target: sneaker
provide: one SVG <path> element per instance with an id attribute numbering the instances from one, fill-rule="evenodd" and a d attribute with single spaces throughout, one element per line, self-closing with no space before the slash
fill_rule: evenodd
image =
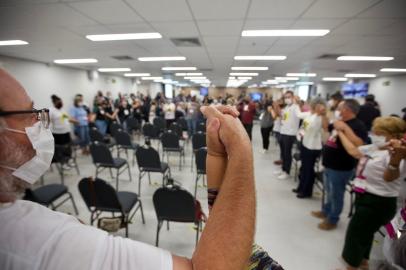
<path id="1" fill-rule="evenodd" d="M 298 188 L 293 188 L 295 189 L 292 189 L 293 194 L 294 193 L 298 193 L 299 192 Z"/>
<path id="2" fill-rule="evenodd" d="M 325 212 L 319 211 L 312 211 L 311 214 L 312 216 L 317 218 L 324 219 L 327 217 L 324 213 Z"/>
<path id="3" fill-rule="evenodd" d="M 279 169 L 278 169 L 274 171 L 273 174 L 278 176 L 283 173 L 283 171 Z"/>
<path id="4" fill-rule="evenodd" d="M 297 198 L 302 199 L 307 198 L 311 198 L 312 196 L 307 195 L 300 193 L 299 192 L 296 196 Z"/>
<path id="5" fill-rule="evenodd" d="M 279 180 L 284 180 L 289 178 L 289 176 L 286 172 L 282 172 L 278 177 Z"/>
<path id="6" fill-rule="evenodd" d="M 332 224 L 326 220 L 325 220 L 319 224 L 318 227 L 318 228 L 322 230 L 329 231 L 337 228 L 337 224 Z"/>
<path id="7" fill-rule="evenodd" d="M 282 163 L 282 160 L 281 160 L 274 161 L 274 164 L 277 165 L 282 165 L 283 161 Z"/>
<path id="8" fill-rule="evenodd" d="M 261 152 L 259 153 L 264 154 L 268 152 L 268 150 L 267 149 L 263 149 L 259 151 Z"/>

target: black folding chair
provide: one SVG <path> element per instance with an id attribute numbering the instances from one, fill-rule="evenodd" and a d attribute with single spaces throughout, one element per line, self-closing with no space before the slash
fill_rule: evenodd
<path id="1" fill-rule="evenodd" d="M 96 127 L 94 127 L 89 129 L 89 133 L 90 141 L 93 142 L 97 142 L 104 143 L 109 148 L 113 148 L 115 145 L 110 139 L 108 136 L 103 136 L 100 132 Z"/>
<path id="2" fill-rule="evenodd" d="M 174 133 L 178 135 L 178 138 L 184 140 L 182 127 L 178 124 L 179 123 L 174 122 L 170 125 L 169 130 L 170 130 L 174 132 Z"/>
<path id="3" fill-rule="evenodd" d="M 183 131 L 188 131 L 188 127 L 186 119 L 183 117 L 181 117 L 177 119 L 177 124 L 180 125 Z"/>
<path id="4" fill-rule="evenodd" d="M 196 156 L 196 171 L 197 171 L 195 183 L 195 190 L 194 195 L 196 198 L 198 181 L 200 178 L 200 176 L 203 176 L 203 186 L 206 173 L 206 166 L 207 148 L 205 147 L 201 147 L 203 148 L 198 149 L 195 154 Z"/>
<path id="5" fill-rule="evenodd" d="M 127 167 L 128 170 L 129 178 L 132 182 L 130 167 L 126 159 L 118 158 L 113 158 L 112 154 L 108 147 L 104 144 L 96 141 L 90 145 L 90 150 L 93 162 L 96 167 L 95 177 L 97 178 L 99 172 L 107 168 L 110 170 L 110 175 L 113 179 L 112 169 L 116 169 L 116 189 L 119 190 L 119 175 L 123 173 Z M 122 170 L 120 169 L 125 168 Z"/>
<path id="6" fill-rule="evenodd" d="M 179 140 L 179 138 L 177 134 L 170 130 L 168 130 L 163 133 L 161 137 L 162 151 L 163 149 L 162 159 L 164 160 L 165 153 L 167 153 L 167 161 L 169 164 L 169 156 L 170 152 L 178 152 L 179 154 L 179 170 L 181 170 L 182 162 L 182 156 L 183 158 L 183 162 L 185 162 L 185 153 L 183 144 L 181 147 Z"/>
<path id="7" fill-rule="evenodd" d="M 64 203 L 69 200 L 71 200 L 75 213 L 77 216 L 79 213 L 72 195 L 68 190 L 67 186 L 60 184 L 48 184 L 35 189 L 34 190 L 30 189 L 26 189 L 24 198 L 23 199 L 32 201 L 43 205 L 47 207 L 51 206 L 52 210 L 55 210 Z M 54 203 L 64 195 L 68 196 L 57 204 Z"/>
<path id="8" fill-rule="evenodd" d="M 160 131 L 159 128 L 157 126 L 153 125 L 150 123 L 145 123 L 142 130 L 143 130 L 143 134 L 146 140 L 147 141 L 156 140 L 158 144 L 157 149 L 158 147 L 158 152 L 159 150 Z"/>
<path id="9" fill-rule="evenodd" d="M 157 129 L 158 127 L 158 129 L 160 133 L 164 132 L 165 129 L 166 131 L 166 122 L 164 118 L 160 117 L 155 117 L 153 120 L 153 124 Z"/>
<path id="10" fill-rule="evenodd" d="M 94 180 L 90 178 L 83 178 L 78 185 L 79 190 L 84 201 L 91 214 L 90 220 L 91 226 L 98 219 L 103 212 L 110 212 L 113 216 L 117 213 L 119 213 L 121 218 L 121 228 L 125 227 L 126 233 L 126 237 L 128 237 L 128 224 L 130 224 L 132 219 L 138 210 L 140 208 L 143 225 L 145 224 L 142 203 L 139 197 L 136 193 L 123 191 L 118 192 L 104 180 L 97 178 Z M 134 211 L 131 213 L 134 208 Z"/>
<path id="11" fill-rule="evenodd" d="M 192 151 L 193 149 L 191 160 L 191 171 L 193 171 L 193 164 L 194 156 L 197 150 L 203 147 L 206 147 L 206 134 L 202 132 L 196 132 L 192 137 Z"/>
<path id="12" fill-rule="evenodd" d="M 162 187 L 165 183 L 165 179 L 167 179 L 171 176 L 171 172 L 170 168 L 167 163 L 160 161 L 159 153 L 153 148 L 149 146 L 145 145 L 146 146 L 141 146 L 137 148 L 136 152 L 136 156 L 137 162 L 139 169 L 139 174 L 138 193 L 141 197 L 141 180 L 144 175 L 148 173 L 149 185 L 151 182 L 150 173 L 162 173 Z"/>
<path id="13" fill-rule="evenodd" d="M 188 191 L 180 189 L 179 187 L 167 188 L 169 187 L 163 187 L 156 190 L 153 197 L 154 206 L 158 221 L 157 229 L 156 242 L 157 247 L 159 243 L 159 236 L 160 230 L 164 222 L 167 221 L 167 228 L 169 231 L 169 222 L 193 223 L 197 226 L 196 233 L 196 246 L 197 244 L 200 230 L 202 225 L 202 221 L 198 219 L 196 211 L 195 199 L 193 197 Z"/>
<path id="14" fill-rule="evenodd" d="M 130 117 L 129 118 L 128 117 L 126 121 L 127 123 L 127 127 L 128 131 L 132 133 L 140 130 L 140 125 L 139 121 L 136 118 Z"/>
<path id="15" fill-rule="evenodd" d="M 196 132 L 201 132 L 205 133 L 206 131 L 206 125 L 205 121 L 198 123 L 196 128 Z"/>
<path id="16" fill-rule="evenodd" d="M 110 125 L 110 133 L 114 139 L 115 137 L 115 135 L 118 130 L 123 130 L 123 126 L 120 124 L 116 122 L 112 122 Z"/>
<path id="17" fill-rule="evenodd" d="M 139 145 L 133 142 L 132 142 L 130 134 L 129 134 L 123 130 L 119 129 L 115 132 L 115 139 L 117 147 L 117 153 L 119 158 L 121 150 L 124 150 L 126 154 L 127 160 L 128 158 L 128 150 L 133 150 L 133 159 L 132 164 L 134 167 L 135 161 L 135 152 Z"/>

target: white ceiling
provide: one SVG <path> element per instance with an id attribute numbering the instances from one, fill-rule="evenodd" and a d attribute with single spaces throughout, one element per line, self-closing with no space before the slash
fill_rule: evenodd
<path id="1" fill-rule="evenodd" d="M 67 58 L 97 58 L 100 62 L 83 68 L 112 67 L 131 67 L 134 72 L 149 72 L 155 75 L 161 75 L 161 66 L 195 66 L 217 86 L 225 85 L 231 66 L 246 66 L 257 65 L 270 67 L 268 71 L 261 71 L 259 77 L 247 83 L 251 84 L 290 72 L 318 72 L 317 80 L 324 76 L 342 76 L 346 71 L 360 73 L 378 73 L 381 67 L 393 67 L 406 68 L 406 0 L 94 0 L 90 1 L 72 0 L 1 0 L 0 5 L 0 40 L 21 39 L 30 42 L 28 46 L 0 47 L 0 54 L 10 56 L 51 63 L 54 59 Z M 268 29 L 310 29 L 308 28 L 331 29 L 330 33 L 323 37 L 241 37 L 241 30 Z M 92 42 L 84 37 L 89 34 L 123 33 L 130 32 L 160 32 L 164 39 L 148 40 L 104 42 Z M 317 57 L 324 54 L 393 56 L 396 60 L 389 62 L 340 62 L 333 59 L 323 61 Z M 119 61 L 110 57 L 118 55 L 127 55 L 134 58 L 146 56 L 176 56 L 181 55 L 187 57 L 187 62 L 150 63 L 131 61 Z M 233 61 L 234 55 L 266 55 L 285 55 L 289 58 L 285 61 Z M 203 47 L 176 47 L 169 38 L 199 38 Z"/>

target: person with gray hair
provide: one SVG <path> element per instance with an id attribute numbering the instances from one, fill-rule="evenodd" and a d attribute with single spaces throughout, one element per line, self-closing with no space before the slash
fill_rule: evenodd
<path id="1" fill-rule="evenodd" d="M 297 198 L 308 198 L 312 197 L 314 181 L 315 179 L 315 172 L 314 168 L 317 159 L 320 155 L 322 147 L 322 140 L 323 130 L 327 132 L 328 124 L 328 119 L 326 116 L 326 104 L 324 100 L 319 98 L 316 98 L 310 101 L 311 114 L 304 118 L 302 125 L 304 132 L 302 140 L 300 155 L 301 159 L 301 164 L 299 178 L 299 184 L 297 188 L 292 191 L 297 192 Z"/>
<path id="2" fill-rule="evenodd" d="M 311 214 L 315 217 L 323 220 L 317 227 L 322 230 L 332 230 L 336 228 L 343 208 L 345 190 L 346 186 L 354 174 L 354 170 L 358 161 L 347 152 L 338 136 L 338 131 L 342 131 L 351 142 L 357 147 L 363 145 L 368 139 L 368 134 L 365 125 L 356 117 L 359 111 L 360 105 L 355 99 L 347 99 L 340 102 L 335 113 L 336 121 L 329 126 L 330 136 L 322 150 L 322 157 L 324 169 L 324 186 L 326 194 L 326 199 L 322 207 L 321 211 L 313 211 Z"/>

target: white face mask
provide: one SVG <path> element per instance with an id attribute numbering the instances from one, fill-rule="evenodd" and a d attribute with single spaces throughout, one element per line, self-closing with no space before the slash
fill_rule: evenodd
<path id="1" fill-rule="evenodd" d="M 328 105 L 330 108 L 334 106 L 334 100 L 329 100 L 328 103 Z"/>
<path id="2" fill-rule="evenodd" d="M 290 98 L 285 98 L 284 100 L 287 105 L 291 105 L 292 103 L 292 99 Z"/>
<path id="3" fill-rule="evenodd" d="M 334 115 L 337 120 L 341 120 L 342 119 L 341 114 L 342 113 L 338 110 L 336 110 L 335 112 L 334 110 Z"/>
<path id="4" fill-rule="evenodd" d="M 33 147 L 37 154 L 30 160 L 23 164 L 18 168 L 14 168 L 4 165 L 0 165 L 0 167 L 6 168 L 14 171 L 12 175 L 29 183 L 32 184 L 38 180 L 48 169 L 51 163 L 54 153 L 54 138 L 50 130 L 43 127 L 40 122 L 36 122 L 33 126 L 25 128 L 25 132 L 23 131 L 7 128 L 5 128 L 6 130 L 19 133 L 26 134 L 30 141 Z"/>
<path id="5" fill-rule="evenodd" d="M 384 147 L 386 144 L 386 137 L 384 136 L 375 135 L 371 135 L 370 137 L 373 145 L 374 145 L 379 148 L 382 147 Z"/>

